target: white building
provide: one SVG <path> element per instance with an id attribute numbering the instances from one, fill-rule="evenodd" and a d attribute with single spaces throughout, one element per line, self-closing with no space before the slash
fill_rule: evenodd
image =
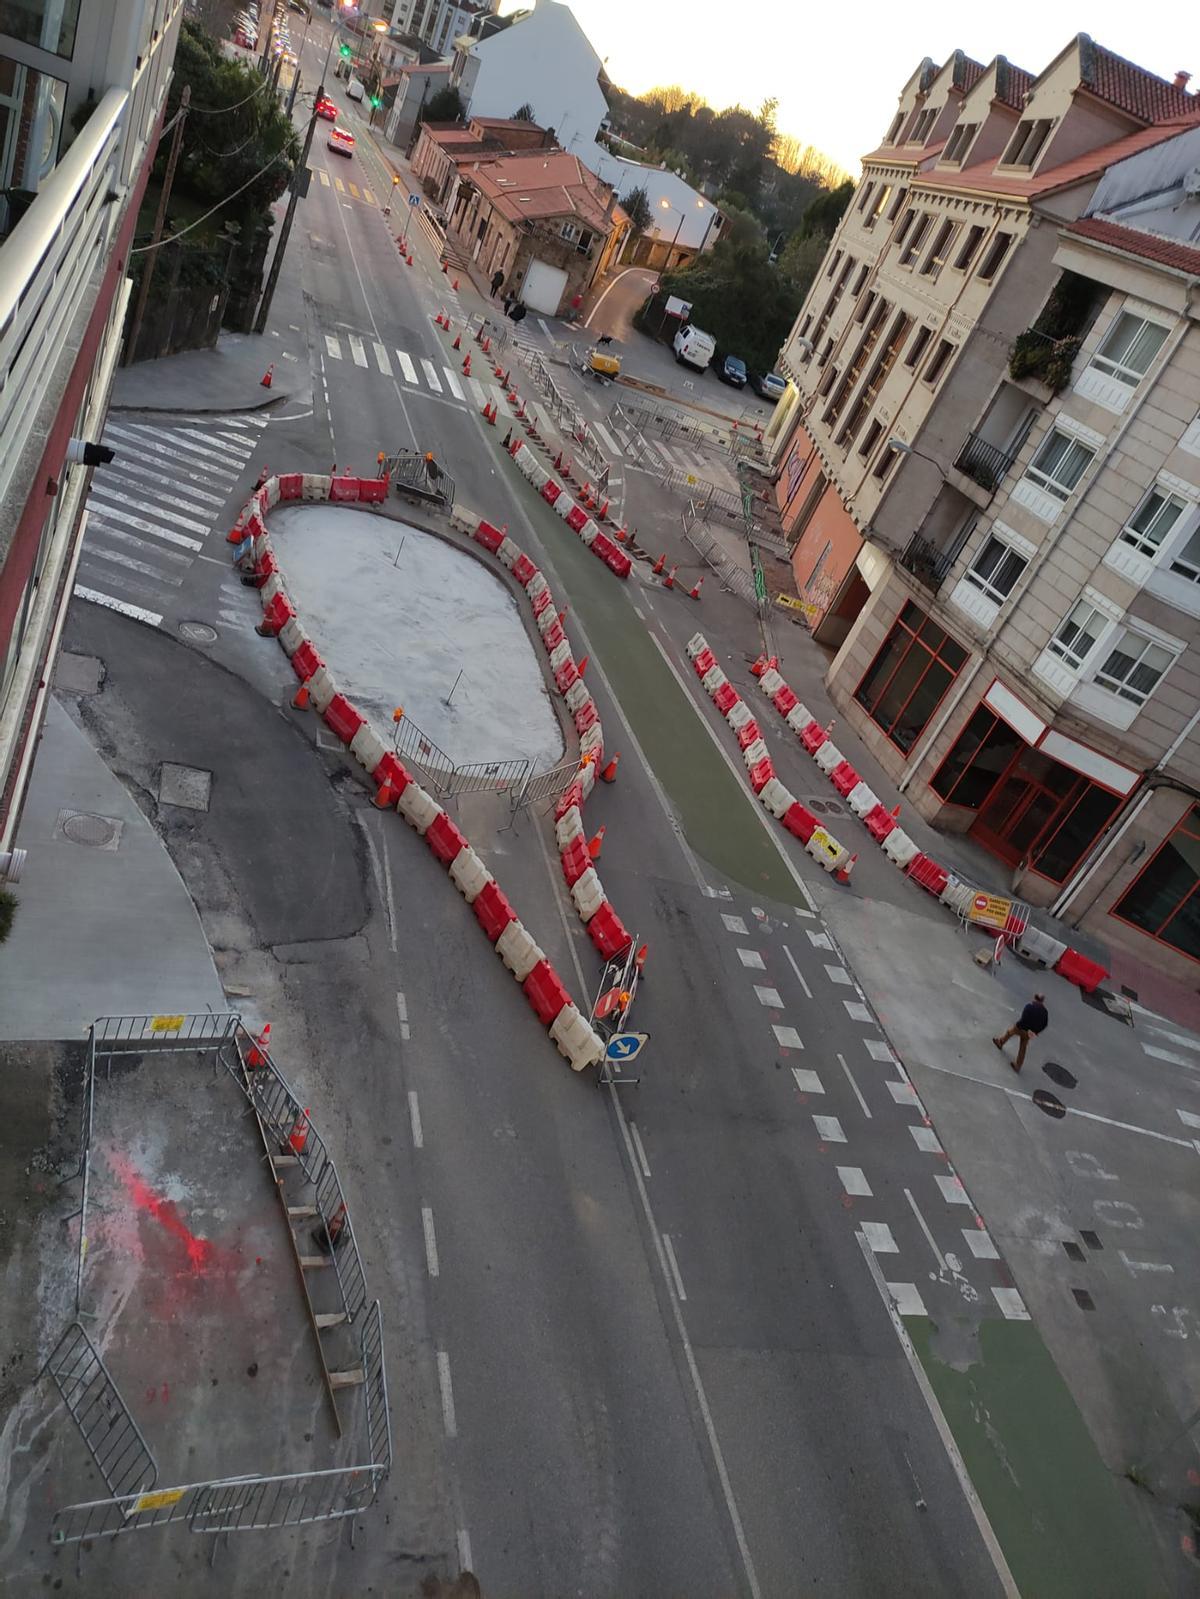
<path id="1" fill-rule="evenodd" d="M 182 11 L 182 0 L 60 0 L 0 7 L 0 91 L 0 251 L 0 852 L 10 847 L 19 818 L 83 534 L 90 468 L 67 460 L 70 441 L 97 441 L 101 436 L 130 290 L 126 269 L 131 240 L 155 151 Z"/>

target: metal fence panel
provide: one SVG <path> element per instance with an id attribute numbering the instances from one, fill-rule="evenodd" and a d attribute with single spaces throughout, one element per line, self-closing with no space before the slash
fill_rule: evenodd
<path id="1" fill-rule="evenodd" d="M 357 1514 L 373 1501 L 384 1475 L 382 1468 L 372 1466 L 352 1467 L 266 1478 L 237 1479 L 205 1485 L 195 1498 L 188 1518 L 192 1532 L 225 1533 L 287 1527 Z"/>
<path id="2" fill-rule="evenodd" d="M 381 1467 L 384 1475 L 390 1472 L 392 1460 L 392 1442 L 385 1367 L 383 1353 L 383 1336 L 380 1303 L 375 1300 L 360 1326 L 360 1346 L 370 1464 Z"/>
<path id="3" fill-rule="evenodd" d="M 152 1486 L 157 1480 L 157 1465 L 140 1431 L 97 1350 L 80 1322 L 72 1321 L 65 1330 L 43 1368 L 53 1380 L 107 1486 L 115 1496 Z"/>

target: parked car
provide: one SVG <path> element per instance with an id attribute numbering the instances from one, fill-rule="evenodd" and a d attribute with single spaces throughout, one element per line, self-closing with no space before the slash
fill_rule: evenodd
<path id="1" fill-rule="evenodd" d="M 720 361 L 717 368 L 717 374 L 720 380 L 738 388 L 744 388 L 747 381 L 747 371 L 745 363 L 741 358 L 730 354 L 723 357 Z"/>
<path id="2" fill-rule="evenodd" d="M 355 144 L 354 135 L 347 130 L 336 127 L 330 127 L 327 138 L 327 147 L 331 150 L 349 157 L 353 155 Z"/>
<path id="3" fill-rule="evenodd" d="M 751 372 L 749 376 L 749 383 L 754 392 L 772 403 L 776 403 L 786 391 L 786 380 L 774 372 L 760 374 Z"/>
<path id="4" fill-rule="evenodd" d="M 318 117 L 332 122 L 337 120 L 338 108 L 328 97 L 322 97 L 316 104 L 315 110 Z"/>
<path id="5" fill-rule="evenodd" d="M 364 99 L 365 89 L 361 81 L 355 78 L 351 77 L 347 85 L 346 93 L 348 98 L 356 102 L 360 102 Z"/>
<path id="6" fill-rule="evenodd" d="M 252 36 L 243 25 L 239 24 L 234 28 L 233 41 L 238 47 L 248 50 L 253 50 L 256 46 L 256 37 Z"/>
<path id="7" fill-rule="evenodd" d="M 673 347 L 677 362 L 688 365 L 701 372 L 707 369 L 715 353 L 715 341 L 712 335 L 687 323 L 679 329 L 674 338 Z"/>

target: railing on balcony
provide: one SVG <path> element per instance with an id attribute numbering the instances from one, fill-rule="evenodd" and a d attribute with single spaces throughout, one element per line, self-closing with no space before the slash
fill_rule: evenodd
<path id="1" fill-rule="evenodd" d="M 937 591 L 953 565 L 958 553 L 957 549 L 943 550 L 934 545 L 921 534 L 915 532 L 899 556 L 900 564 L 933 592 Z"/>
<path id="2" fill-rule="evenodd" d="M 1003 450 L 972 432 L 967 437 L 954 462 L 955 468 L 987 490 L 994 490 L 1004 478 L 1015 460 L 1015 452 Z"/>
<path id="3" fill-rule="evenodd" d="M 111 89 L 91 113 L 68 151 L 42 186 L 32 204 L 0 247 L 0 499 L 5 495 L 37 414 L 36 397 L 44 392 L 96 268 L 105 260 L 120 213 L 119 164 L 123 117 L 130 97 L 125 89 Z"/>

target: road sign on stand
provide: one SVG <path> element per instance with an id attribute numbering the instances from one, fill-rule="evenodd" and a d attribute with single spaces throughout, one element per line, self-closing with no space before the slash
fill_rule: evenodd
<path id="1" fill-rule="evenodd" d="M 419 194 L 410 193 L 408 196 L 408 202 L 411 207 L 419 207 L 421 203 L 421 198 Z"/>
<path id="2" fill-rule="evenodd" d="M 606 1059 L 619 1063 L 629 1062 L 636 1058 L 649 1038 L 649 1034 L 644 1032 L 629 1032 L 614 1035 L 608 1042 L 606 1049 Z"/>

